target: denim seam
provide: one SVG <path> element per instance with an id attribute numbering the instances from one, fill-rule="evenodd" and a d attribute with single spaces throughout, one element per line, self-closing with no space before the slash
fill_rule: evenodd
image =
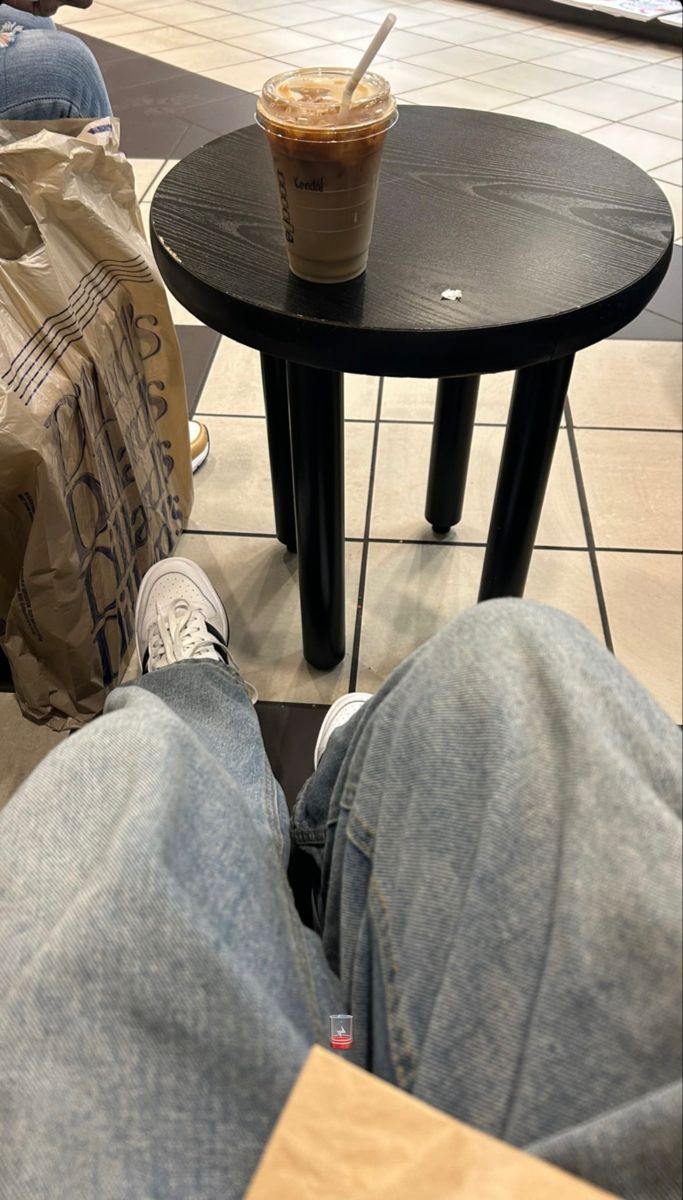
<path id="1" fill-rule="evenodd" d="M 266 795 L 265 800 L 270 823 L 274 829 L 280 851 L 275 869 L 276 885 L 281 897 L 281 905 L 284 912 L 297 971 L 300 979 L 314 1039 L 321 1044 L 326 1044 L 325 1018 L 321 1014 L 303 927 L 295 909 L 292 892 L 286 877 L 286 869 L 282 857 L 285 843 L 285 839 L 278 815 L 278 785 L 270 769 L 264 748 L 263 753 L 266 771 L 265 786 Z"/>
<path id="2" fill-rule="evenodd" d="M 326 826 L 320 826 L 311 830 L 301 830 L 292 825 L 291 832 L 293 844 L 300 845 L 315 845 L 324 846 L 325 842 Z"/>
<path id="3" fill-rule="evenodd" d="M 359 835 L 357 831 L 353 829 L 350 822 L 347 822 L 345 834 L 346 838 L 372 866 L 373 858 L 374 844 L 372 847 L 368 846 L 367 841 Z"/>
<path id="4" fill-rule="evenodd" d="M 293 896 L 284 872 L 284 867 L 279 859 L 277 875 L 277 886 L 281 896 L 297 971 L 301 981 L 314 1039 L 321 1045 L 326 1044 L 326 1032 L 325 1019 L 321 1014 L 310 959 L 307 952 L 304 928 L 295 908 Z"/>
<path id="5" fill-rule="evenodd" d="M 285 845 L 284 836 L 278 816 L 278 800 L 277 785 L 269 765 L 264 748 L 262 752 L 264 763 L 264 802 L 268 817 L 278 844 L 281 858 Z"/>
<path id="6" fill-rule="evenodd" d="M 347 752 L 347 756 L 345 760 L 346 774 L 338 779 L 336 787 L 340 787 L 341 791 L 339 805 L 339 809 L 350 811 L 356 800 L 366 756 L 364 752 L 363 742 L 364 730 L 362 735 L 354 734 L 354 741 Z"/>
<path id="7" fill-rule="evenodd" d="M 397 983 L 399 970 L 391 936 L 388 904 L 381 887 L 373 874 L 368 885 L 368 897 L 370 910 L 375 909 L 375 928 L 378 942 L 385 995 L 388 1011 L 387 1028 L 392 1060 L 399 1085 L 406 1091 L 411 1091 L 416 1076 L 416 1056 L 409 1031 L 402 1015 Z M 372 903 L 374 897 L 376 905 Z"/>
<path id="8" fill-rule="evenodd" d="M 376 831 L 369 826 L 356 812 L 350 812 L 347 824 L 347 835 L 356 847 L 371 859 L 374 852 L 376 835 Z"/>
<path id="9" fill-rule="evenodd" d="M 508 1132 L 512 1124 L 520 1094 L 524 1060 L 529 1043 L 547 970 L 551 947 L 555 930 L 555 920 L 559 898 L 566 837 L 566 808 L 562 803 L 558 835 L 552 897 L 548 912 L 548 919 L 542 964 L 536 984 L 531 995 L 514 1071 L 511 1077 L 512 1083 L 505 1114 L 502 1121 L 500 1136 L 503 1140 L 508 1140 Z"/>
<path id="10" fill-rule="evenodd" d="M 77 107 L 73 97 L 59 96 L 46 96 L 42 95 L 38 98 L 35 98 L 33 102 L 37 104 L 52 104 L 56 103 L 65 104 L 69 109 L 73 109 Z M 26 101 L 20 103 L 16 103 L 9 106 L 3 111 L 3 119 L 7 119 L 7 114 L 12 112 L 14 109 L 21 108 L 26 106 Z M 2 49 L 8 49 L 10 46 L 3 46 Z"/>
<path id="11" fill-rule="evenodd" d="M 362 747 L 359 743 L 355 749 L 353 762 L 349 764 L 346 778 L 343 782 L 343 792 L 339 805 L 339 811 L 346 811 L 349 815 L 349 825 L 354 820 L 364 831 L 370 840 L 374 841 L 375 831 L 355 809 L 362 773 L 364 769 L 366 756 Z"/>

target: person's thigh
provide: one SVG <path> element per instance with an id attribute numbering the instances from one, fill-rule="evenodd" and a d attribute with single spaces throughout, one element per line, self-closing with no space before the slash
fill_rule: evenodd
<path id="1" fill-rule="evenodd" d="M 71 34 L 48 28 L 36 28 L 24 22 L 24 14 L 15 14 L 17 20 L 3 21 L 3 12 L 13 11 L 0 6 L 0 32 L 4 26 L 20 25 L 19 29 L 10 29 L 8 45 L 0 44 L 0 118 L 11 120 L 51 121 L 66 118 L 96 118 L 110 115 L 111 108 L 105 85 L 96 60 L 87 46 Z M 36 19 L 26 16 L 26 22 Z"/>
<path id="2" fill-rule="evenodd" d="M 550 609 L 515 601 L 497 601 L 472 609 L 403 664 L 351 724 L 336 735 L 294 810 L 293 841 L 316 854 L 323 873 L 319 909 L 327 958 L 341 979 L 354 1020 L 357 1058 L 367 1067 L 443 1109 L 518 1145 L 549 1136 L 675 1080 L 680 1065 L 680 733 L 649 696 L 578 623 Z"/>
<path id="3" fill-rule="evenodd" d="M 312 1043 L 325 1041 L 329 1013 L 338 1011 L 341 994 L 316 937 L 300 925 L 287 884 L 288 815 L 265 755 L 256 716 L 237 675 L 215 663 L 185 663 L 147 677 L 142 684 L 113 692 L 104 716 L 59 746 L 35 771 L 0 816 L 0 1110 L 3 1114 L 0 1167 L 7 1200 L 49 1195 L 52 1200 L 157 1196 L 170 1200 L 235 1200 L 242 1196 L 275 1121 Z"/>

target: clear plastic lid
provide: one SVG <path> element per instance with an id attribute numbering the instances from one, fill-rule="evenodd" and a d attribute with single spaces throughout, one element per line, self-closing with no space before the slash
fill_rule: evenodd
<path id="1" fill-rule="evenodd" d="M 389 119 L 395 111 L 395 101 L 388 81 L 379 75 L 368 73 L 361 79 L 354 93 L 351 106 L 342 123 L 340 119 L 343 92 L 352 70 L 340 68 L 307 68 L 289 71 L 273 77 L 265 83 L 257 105 L 257 116 L 276 126 L 306 130 L 331 130 L 363 128 Z"/>

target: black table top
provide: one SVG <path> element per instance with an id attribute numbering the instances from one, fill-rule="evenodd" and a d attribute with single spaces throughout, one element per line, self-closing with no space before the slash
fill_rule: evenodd
<path id="1" fill-rule="evenodd" d="M 188 156 L 164 178 L 154 198 L 151 216 L 153 249 L 163 276 L 174 295 L 193 313 L 216 330 L 260 350 L 312 366 L 363 373 L 433 377 L 507 370 L 562 356 L 607 337 L 633 319 L 647 303 L 665 275 L 673 244 L 673 222 L 668 202 L 655 182 L 633 163 L 590 139 L 547 125 L 493 113 L 447 108 L 407 106 L 387 139 L 368 272 L 346 284 L 324 285 L 301 282 L 288 271 L 270 156 L 262 131 L 254 125 L 219 138 Z M 446 288 L 461 289 L 461 301 L 441 300 Z"/>

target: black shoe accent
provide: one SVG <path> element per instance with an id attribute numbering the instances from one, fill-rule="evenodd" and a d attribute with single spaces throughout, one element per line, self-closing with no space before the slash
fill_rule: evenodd
<path id="1" fill-rule="evenodd" d="M 222 646 L 228 647 L 230 639 L 230 627 L 228 622 L 228 633 L 226 638 L 214 627 L 209 622 L 205 622 L 208 632 L 219 641 Z"/>
<path id="2" fill-rule="evenodd" d="M 207 630 L 211 636 L 215 639 L 215 648 L 218 653 L 227 665 L 229 661 L 228 648 L 227 650 L 228 643 L 219 632 L 217 629 L 207 622 L 205 622 Z M 229 640 L 229 630 L 228 632 L 228 642 Z"/>
<path id="3" fill-rule="evenodd" d="M 207 630 L 215 640 L 215 649 L 227 665 L 229 662 L 228 648 L 230 633 L 230 628 L 228 622 L 228 637 L 227 641 L 217 629 L 207 622 L 205 622 Z M 144 654 L 141 665 L 141 673 L 145 675 L 148 671 L 149 656 L 149 646 Z"/>

